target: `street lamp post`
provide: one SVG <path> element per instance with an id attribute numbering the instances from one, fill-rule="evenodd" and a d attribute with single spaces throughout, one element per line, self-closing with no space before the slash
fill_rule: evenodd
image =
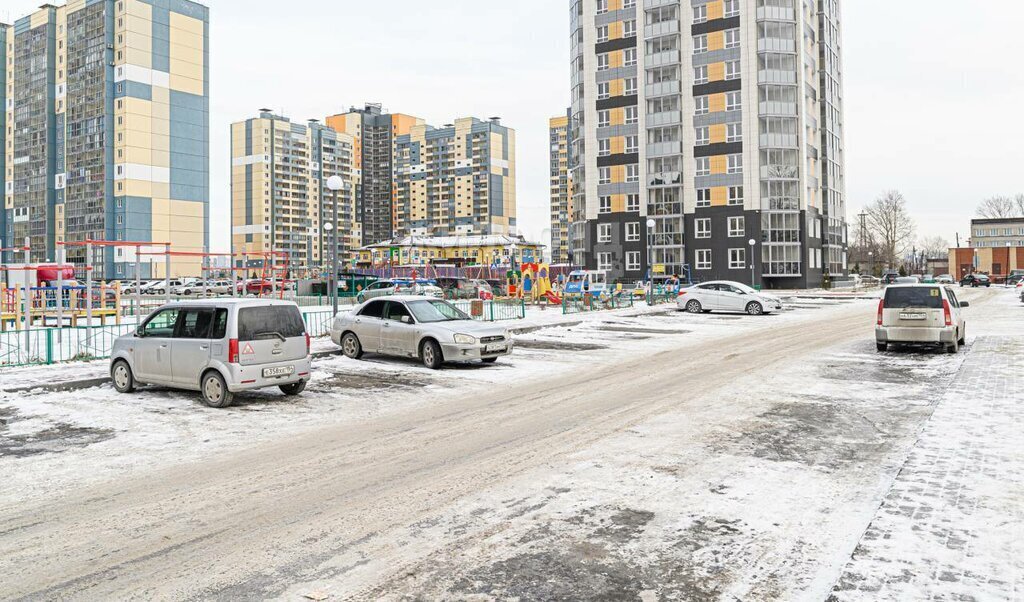
<path id="1" fill-rule="evenodd" d="M 751 288 L 756 288 L 755 271 L 755 264 L 754 253 L 757 240 L 751 238 L 748 242 L 750 249 L 750 255 L 749 260 L 751 272 Z"/>
<path id="2" fill-rule="evenodd" d="M 656 226 L 656 222 L 653 218 L 649 218 L 646 223 L 648 231 L 647 238 L 648 280 L 649 293 L 653 294 L 654 289 L 653 252 L 653 240 Z"/>
<path id="3" fill-rule="evenodd" d="M 338 191 L 342 189 L 344 183 L 341 177 L 334 175 L 327 179 L 327 187 L 332 191 L 333 199 L 333 219 L 331 231 L 332 235 L 332 272 L 328 282 L 333 283 L 331 287 L 332 308 L 333 312 L 332 315 L 337 315 L 338 311 L 338 273 L 339 267 L 338 244 L 338 231 L 340 228 L 338 224 Z"/>

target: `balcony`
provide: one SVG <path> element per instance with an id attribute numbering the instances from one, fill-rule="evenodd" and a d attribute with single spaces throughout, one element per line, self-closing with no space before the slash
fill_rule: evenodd
<path id="1" fill-rule="evenodd" d="M 680 63 L 680 52 L 677 50 L 672 50 L 649 55 L 646 57 L 645 65 L 647 68 L 678 64 Z"/>
<path id="2" fill-rule="evenodd" d="M 671 141 L 669 142 L 661 142 L 647 145 L 647 158 L 671 155 L 678 155 L 682 153 L 682 149 L 681 142 L 677 141 Z"/>
<path id="3" fill-rule="evenodd" d="M 649 173 L 648 176 L 647 185 L 651 187 L 666 186 L 676 186 L 682 184 L 682 172 L 661 172 L 659 173 Z"/>
<path id="4" fill-rule="evenodd" d="M 647 98 L 679 94 L 680 92 L 680 82 L 677 80 L 671 80 L 645 85 L 645 93 Z"/>
<path id="5" fill-rule="evenodd" d="M 759 137 L 759 144 L 760 148 L 798 148 L 799 144 L 799 139 L 797 135 L 793 134 L 761 134 Z"/>
<path id="6" fill-rule="evenodd" d="M 678 20 L 673 19 L 665 22 L 645 26 L 644 31 L 644 37 L 648 39 L 650 38 L 679 33 L 680 29 Z"/>

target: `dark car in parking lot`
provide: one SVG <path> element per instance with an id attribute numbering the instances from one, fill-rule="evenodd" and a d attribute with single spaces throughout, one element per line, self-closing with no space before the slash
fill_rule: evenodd
<path id="1" fill-rule="evenodd" d="M 882 273 L 881 280 L 883 285 L 890 285 L 895 283 L 900 276 L 899 272 L 895 270 L 887 270 Z"/>
<path id="2" fill-rule="evenodd" d="M 982 274 L 969 274 L 960 281 L 960 286 L 965 287 L 969 286 L 974 288 L 981 287 L 991 287 L 991 281 L 988 275 Z"/>

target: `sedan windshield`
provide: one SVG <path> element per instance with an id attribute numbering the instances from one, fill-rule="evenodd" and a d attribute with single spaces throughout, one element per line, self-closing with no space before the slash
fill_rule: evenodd
<path id="1" fill-rule="evenodd" d="M 409 301 L 408 306 L 418 323 L 434 323 L 447 321 L 466 320 L 472 319 L 470 317 L 449 303 L 439 300 Z"/>

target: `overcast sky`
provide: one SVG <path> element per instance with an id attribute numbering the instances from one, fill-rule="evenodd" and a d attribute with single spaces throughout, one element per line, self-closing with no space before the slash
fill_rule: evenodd
<path id="1" fill-rule="evenodd" d="M 517 131 L 518 211 L 521 230 L 530 237 L 546 236 L 548 225 L 548 118 L 563 112 L 568 102 L 568 2 L 564 0 L 458 0 L 365 2 L 353 0 L 211 0 L 211 165 L 212 241 L 222 251 L 228 242 L 229 164 L 229 123 L 253 116 L 261 107 L 271 107 L 298 121 L 325 116 L 365 102 L 380 102 L 388 109 L 422 117 L 435 126 L 462 116 L 499 117 Z M 1024 74 L 1012 65 L 1024 54 L 1024 38 L 1018 31 L 1024 16 L 1024 4 L 1016 0 L 965 3 L 948 0 L 844 0 L 844 46 L 847 192 L 852 233 L 861 207 L 890 187 L 906 195 L 922 236 L 940 235 L 953 242 L 956 231 L 964 235 L 978 201 L 985 196 L 1023 192 L 1021 142 L 1024 138 L 1024 120 L 1017 114 L 1024 91 Z M 0 18 L 14 19 L 32 11 L 42 0 L 3 0 Z"/>

